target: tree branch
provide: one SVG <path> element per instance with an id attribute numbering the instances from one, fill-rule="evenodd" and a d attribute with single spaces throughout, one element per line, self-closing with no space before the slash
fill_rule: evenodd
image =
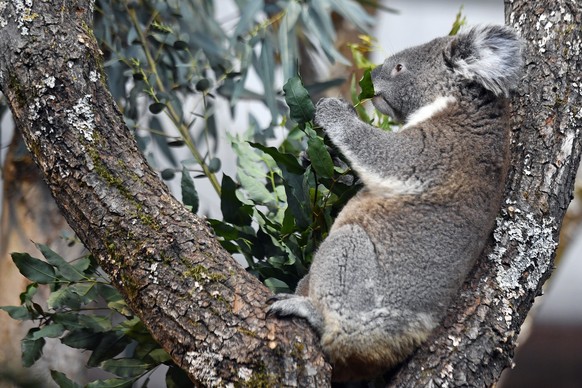
<path id="1" fill-rule="evenodd" d="M 574 2 L 560 1 L 545 1 L 506 0 L 506 22 L 520 32 L 526 45 L 525 53 L 526 75 L 517 94 L 512 102 L 512 166 L 506 189 L 506 200 L 491 241 L 443 324 L 392 381 L 393 386 L 491 386 L 496 382 L 504 368 L 510 366 L 519 330 L 536 296 L 541 295 L 542 285 L 551 273 L 561 222 L 572 196 L 574 180 L 579 164 L 582 145 L 580 130 L 582 123 L 582 96 L 581 89 L 582 59 L 580 55 L 582 11 Z"/>
<path id="2" fill-rule="evenodd" d="M 4 2 L 0 12 L 0 88 L 8 100 L 14 117 L 64 216 L 86 246 L 99 261 L 135 313 L 141 318 L 152 334 L 194 381 L 206 385 L 215 385 L 230 382 L 245 385 L 275 385 L 324 386 L 329 384 L 330 369 L 320 352 L 317 338 L 304 322 L 265 320 L 264 306 L 270 291 L 242 268 L 221 247 L 206 222 L 188 211 L 173 197 L 146 163 L 107 90 L 100 52 L 91 31 L 93 2 L 77 0 L 58 7 L 50 2 Z"/>

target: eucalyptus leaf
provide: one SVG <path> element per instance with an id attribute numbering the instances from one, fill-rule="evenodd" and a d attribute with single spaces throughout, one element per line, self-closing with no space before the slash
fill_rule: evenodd
<path id="1" fill-rule="evenodd" d="M 255 67 L 263 85 L 264 93 L 264 101 L 271 113 L 271 122 L 273 123 L 278 116 L 278 110 L 276 102 L 277 98 L 274 88 L 274 71 L 275 67 L 274 58 L 274 50 L 270 39 L 267 37 L 262 40 L 262 43 L 261 51 Z"/>
<path id="2" fill-rule="evenodd" d="M 366 69 L 363 75 L 361 80 L 359 81 L 359 85 L 361 89 L 361 93 L 358 96 L 358 101 L 364 101 L 362 100 L 373 98 L 375 95 L 375 93 L 371 76 L 371 69 Z"/>
<path id="3" fill-rule="evenodd" d="M 236 225 L 250 225 L 252 221 L 251 215 L 252 213 L 250 206 L 244 204 L 237 198 L 236 193 L 237 185 L 228 175 L 224 174 L 222 179 L 221 202 L 221 209 L 224 221 L 232 223 Z"/>
<path id="4" fill-rule="evenodd" d="M 79 272 L 84 273 L 88 270 L 91 264 L 91 261 L 88 255 L 83 257 L 79 258 L 72 261 L 69 264 L 75 268 L 75 270 Z"/>
<path id="5" fill-rule="evenodd" d="M 21 304 L 25 304 L 27 302 L 32 302 L 33 297 L 35 296 L 37 292 L 39 287 L 37 283 L 31 283 L 26 287 L 25 291 L 20 294 L 20 300 Z"/>
<path id="6" fill-rule="evenodd" d="M 54 381 L 59 387 L 60 388 L 82 388 L 82 386 L 71 380 L 63 373 L 58 371 L 52 370 L 50 371 L 51 375 L 51 376 Z"/>
<path id="7" fill-rule="evenodd" d="M 174 169 L 169 168 L 167 169 L 162 170 L 161 174 L 161 178 L 164 180 L 170 180 L 174 178 L 175 177 L 175 173 Z"/>
<path id="8" fill-rule="evenodd" d="M 273 147 L 268 147 L 262 144 L 253 142 L 249 142 L 249 145 L 267 154 L 273 158 L 273 159 L 282 170 L 288 171 L 295 174 L 301 174 L 304 172 L 304 168 L 300 165 L 296 157 L 290 154 L 282 152 L 277 149 Z"/>
<path id="9" fill-rule="evenodd" d="M 97 366 L 102 362 L 118 355 L 131 343 L 131 339 L 127 337 L 124 333 L 117 331 L 111 331 L 109 332 L 103 333 L 98 343 L 93 347 L 91 355 L 87 363 L 88 366 Z"/>
<path id="10" fill-rule="evenodd" d="M 47 300 L 47 304 L 50 309 L 57 309 L 62 307 L 66 307 L 75 310 L 79 309 L 81 305 L 81 297 L 73 291 L 72 287 L 63 287 L 58 290 L 51 293 Z"/>
<path id="11" fill-rule="evenodd" d="M 161 102 L 155 102 L 151 104 L 150 104 L 148 108 L 149 110 L 152 114 L 156 114 L 160 113 L 166 108 L 166 104 Z"/>
<path id="12" fill-rule="evenodd" d="M 138 378 L 110 378 L 112 379 L 98 380 L 94 381 L 86 385 L 86 388 L 128 388 L 132 387 L 133 383 Z"/>
<path id="13" fill-rule="evenodd" d="M 21 274 L 30 280 L 42 284 L 49 284 L 58 280 L 55 274 L 54 268 L 49 264 L 33 257 L 26 253 L 12 253 L 11 255 L 14 262 Z"/>
<path id="14" fill-rule="evenodd" d="M 296 76 L 297 77 L 290 78 L 283 87 L 285 95 L 285 100 L 290 110 L 290 115 L 291 119 L 300 124 L 303 124 L 313 119 L 315 112 L 315 107 L 307 91 L 303 86 L 300 78 Z"/>
<path id="15" fill-rule="evenodd" d="M 25 306 L 0 306 L 0 310 L 6 311 L 12 319 L 23 321 L 23 320 L 27 320 L 34 319 L 37 315 L 33 313 Z"/>
<path id="16" fill-rule="evenodd" d="M 34 328 L 29 331 L 27 335 L 21 342 L 22 359 L 22 363 L 24 367 L 31 367 L 42 355 L 42 351 L 46 341 L 44 338 L 32 339 L 31 336 L 40 329 Z"/>
<path id="17" fill-rule="evenodd" d="M 79 349 L 85 349 L 92 350 L 96 348 L 101 341 L 103 334 L 94 332 L 93 330 L 83 328 L 69 331 L 61 340 L 62 343 L 68 346 Z"/>
<path id="18" fill-rule="evenodd" d="M 272 291 L 275 293 L 279 293 L 284 292 L 286 293 L 291 292 L 290 287 L 284 282 L 278 279 L 274 278 L 266 278 L 264 282 L 267 287 Z"/>
<path id="19" fill-rule="evenodd" d="M 312 164 L 314 170 L 318 177 L 323 178 L 332 178 L 334 173 L 334 167 L 332 159 L 322 139 L 316 135 L 314 135 L 308 139 L 308 144 L 307 153 Z"/>
<path id="20" fill-rule="evenodd" d="M 166 378 L 165 380 L 167 388 L 181 388 L 188 387 L 192 386 L 192 383 L 185 372 L 180 368 L 172 364 L 166 373 Z"/>
<path id="21" fill-rule="evenodd" d="M 36 331 L 31 335 L 31 339 L 36 340 L 40 338 L 55 338 L 59 337 L 64 333 L 65 329 L 63 325 L 57 323 L 55 324 L 50 324 L 43 327 Z"/>
<path id="22" fill-rule="evenodd" d="M 301 5 L 295 1 L 289 1 L 283 12 L 284 14 L 277 36 L 278 40 L 280 54 L 280 58 L 283 71 L 283 78 L 288 79 L 295 75 L 297 71 L 296 67 L 298 55 L 296 26 L 298 18 L 301 12 Z"/>
<path id="23" fill-rule="evenodd" d="M 78 281 L 84 278 L 83 273 L 69 263 L 46 245 L 42 244 L 35 244 L 36 246 L 41 252 L 47 261 L 57 269 L 57 275 L 61 275 L 65 280 L 72 281 Z"/>
<path id="24" fill-rule="evenodd" d="M 101 368 L 106 371 L 114 374 L 121 377 L 136 377 L 141 375 L 148 370 L 152 365 L 142 360 L 127 358 L 118 358 L 116 359 L 110 359 L 103 361 L 100 365 Z"/>
<path id="25" fill-rule="evenodd" d="M 330 3 L 333 9 L 365 33 L 370 34 L 375 21 L 373 17 L 365 11 L 365 9 L 357 2 L 353 0 L 330 0 Z"/>
<path id="26" fill-rule="evenodd" d="M 192 210 L 190 210 L 194 213 L 198 212 L 199 203 L 199 197 L 194 185 L 194 182 L 187 168 L 183 166 L 182 172 L 181 185 L 182 197 L 182 201 L 186 206 L 191 206 Z"/>
<path id="27" fill-rule="evenodd" d="M 236 26 L 233 36 L 234 40 L 240 37 L 244 34 L 242 33 L 247 33 L 250 29 L 254 27 L 254 22 L 258 15 L 260 15 L 262 10 L 263 10 L 264 4 L 263 0 L 254 0 L 246 3 L 244 7 L 241 7 L 241 11 L 240 18 Z"/>

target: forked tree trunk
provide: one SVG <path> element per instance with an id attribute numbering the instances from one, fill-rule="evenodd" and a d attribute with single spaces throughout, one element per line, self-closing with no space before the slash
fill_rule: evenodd
<path id="1" fill-rule="evenodd" d="M 328 386 L 330 370 L 319 350 L 316 337 L 302 321 L 265 320 L 264 303 L 270 292 L 232 260 L 217 242 L 208 224 L 183 208 L 170 194 L 141 156 L 107 90 L 97 45 L 91 34 L 91 1 L 63 2 L 63 8 L 37 0 L 30 8 L 9 3 L 0 12 L 0 86 L 8 99 L 17 124 L 69 224 L 95 256 L 158 341 L 194 381 L 206 385 L 234 382 L 242 385 L 303 386 Z M 508 199 L 490 247 L 440 330 L 412 359 L 396 378 L 395 384 L 402 386 L 449 385 L 491 385 L 509 363 L 518 329 L 550 271 L 560 223 L 571 196 L 573 180 L 580 155 L 580 38 L 581 9 L 571 1 L 515 1 L 507 4 L 508 21 L 522 33 L 527 43 L 527 76 L 514 102 L 513 167 L 506 193 Z"/>

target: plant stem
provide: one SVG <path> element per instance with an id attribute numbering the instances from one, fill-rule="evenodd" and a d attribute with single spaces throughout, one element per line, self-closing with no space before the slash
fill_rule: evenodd
<path id="1" fill-rule="evenodd" d="M 170 102 L 166 106 L 166 113 L 178 130 L 186 145 L 194 158 L 200 165 L 204 173 L 219 196 L 221 193 L 221 186 L 215 174 L 210 170 L 201 154 L 196 147 L 189 133 L 188 128 Z M 131 8 L 127 10 L 138 35 L 139 39 L 142 46 L 151 72 L 155 75 L 156 85 L 160 93 L 166 93 L 166 89 L 162 82 L 161 78 L 159 77 L 156 62 L 152 56 L 147 43 L 147 40 L 137 18 L 135 10 Z"/>

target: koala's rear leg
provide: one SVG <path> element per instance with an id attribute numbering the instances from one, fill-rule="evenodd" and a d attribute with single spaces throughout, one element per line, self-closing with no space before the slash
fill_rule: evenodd
<path id="1" fill-rule="evenodd" d="M 337 316 L 351 315 L 360 309 L 374 308 L 368 304 L 378 302 L 377 292 L 379 271 L 373 245 L 365 231 L 358 225 L 345 225 L 331 233 L 319 248 L 309 273 L 299 284 L 298 290 L 301 295 L 291 294 L 279 294 L 270 298 L 271 305 L 267 314 L 281 317 L 296 316 L 306 319 L 322 336 L 327 329 L 325 326 L 329 324 L 336 328 L 343 326 Z"/>

